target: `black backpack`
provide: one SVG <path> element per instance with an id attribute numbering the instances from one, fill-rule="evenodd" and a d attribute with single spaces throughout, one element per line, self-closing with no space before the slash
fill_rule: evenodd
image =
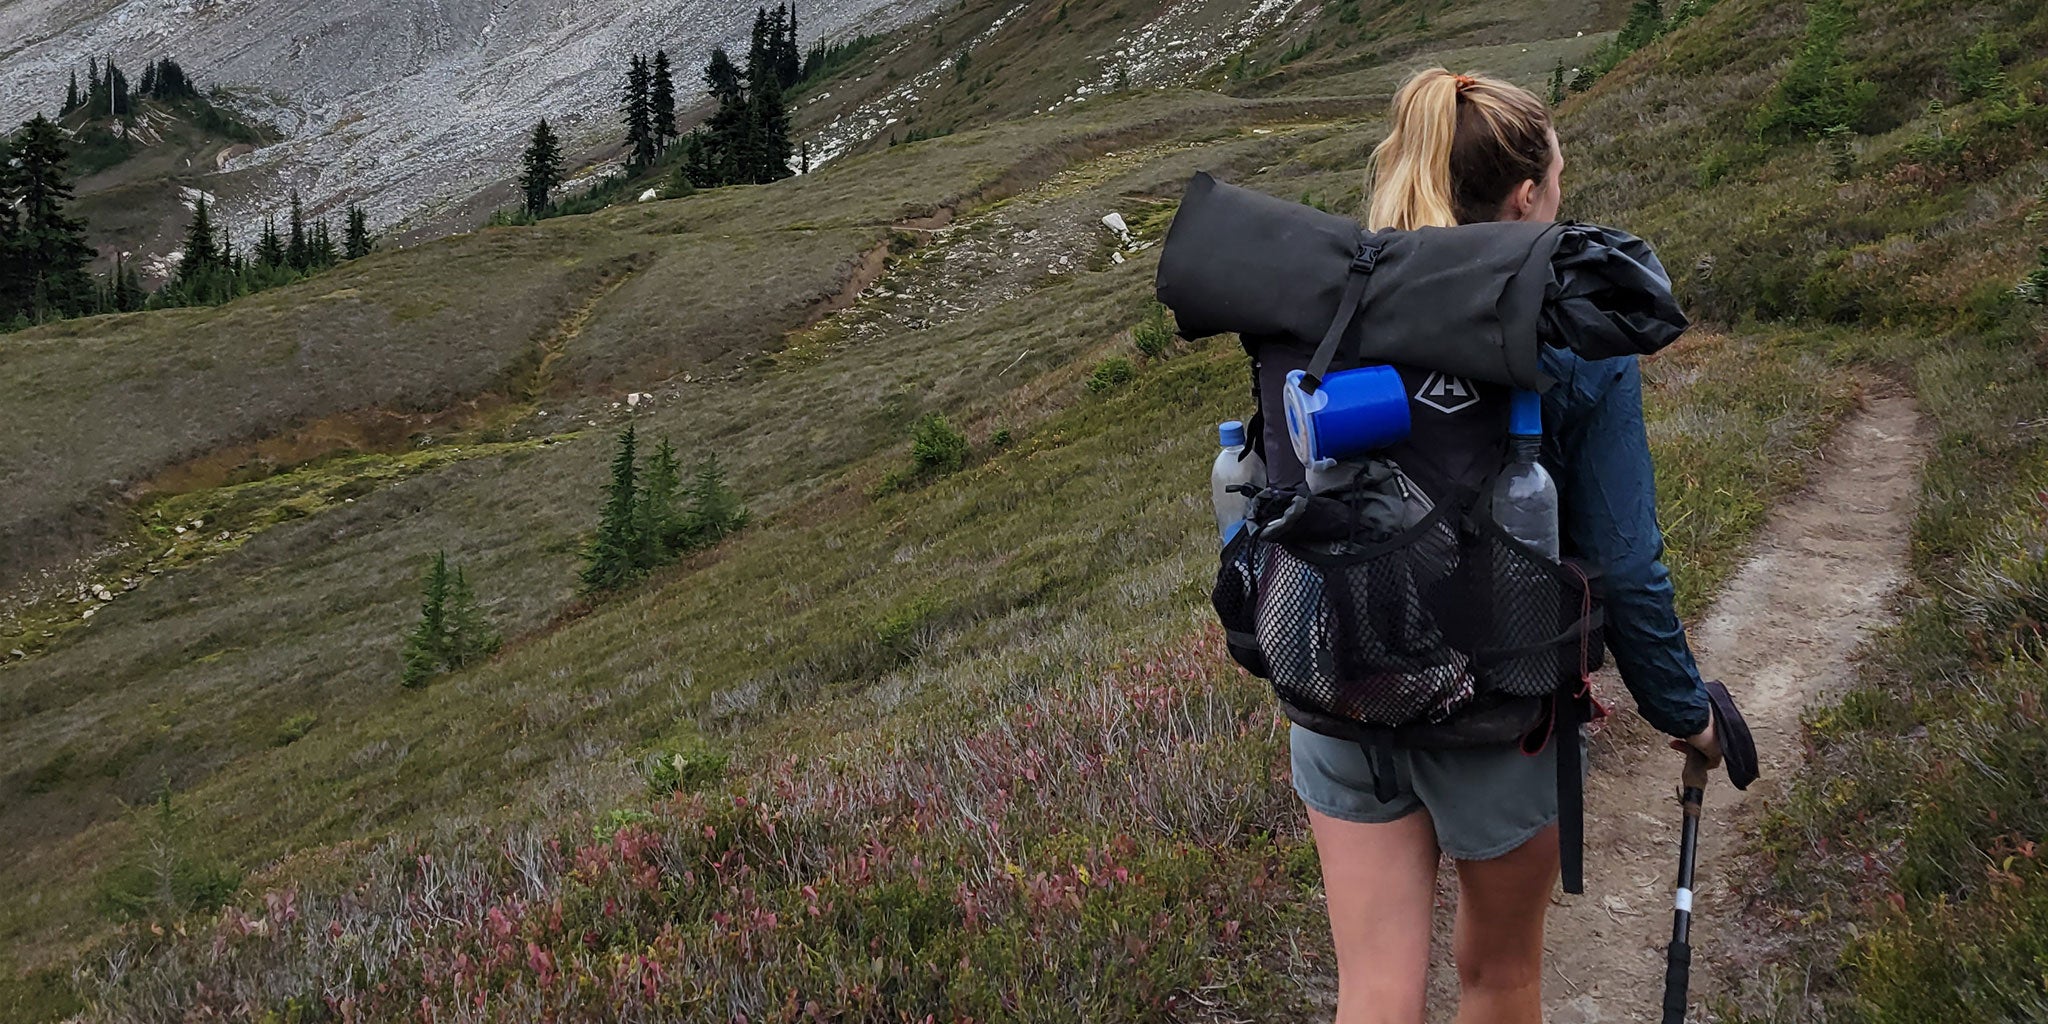
<path id="1" fill-rule="evenodd" d="M 1557 736 L 1563 881 L 1567 892 L 1581 892 L 1582 786 L 1577 728 L 1594 712 L 1588 678 L 1601 661 L 1600 616 L 1591 572 L 1573 561 L 1552 562 L 1508 535 L 1486 513 L 1481 497 L 1509 459 L 1506 426 L 1511 387 L 1545 388 L 1535 347 L 1558 316 L 1594 316 L 1590 344 L 1653 352 L 1685 326 L 1660 281 L 1647 297 L 1557 269 L 1586 250 L 1564 240 L 1567 226 L 1513 225 L 1366 234 L 1355 223 L 1197 176 L 1166 240 L 1158 292 L 1190 336 L 1235 329 L 1253 363 L 1251 448 L 1264 457 L 1269 485 L 1255 496 L 1251 524 L 1225 547 L 1212 597 L 1234 660 L 1271 684 L 1289 718 L 1306 729 L 1360 743 L 1375 760 L 1381 799 L 1393 799 L 1393 748 L 1521 744 L 1532 755 Z M 1409 396 L 1409 437 L 1345 467 L 1344 478 L 1311 491 L 1286 435 L 1279 395 L 1288 372 L 1304 369 L 1312 385 L 1327 373 L 1368 363 L 1394 364 Z M 1319 337 L 1305 337 L 1320 316 Z"/>

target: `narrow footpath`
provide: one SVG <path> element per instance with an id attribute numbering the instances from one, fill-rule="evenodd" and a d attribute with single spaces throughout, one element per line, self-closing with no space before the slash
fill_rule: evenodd
<path id="1" fill-rule="evenodd" d="M 1705 800 L 1693 929 L 1692 1022 L 1706 1020 L 1702 1006 L 1724 976 L 1721 970 L 1743 943 L 1730 869 L 1760 810 L 1781 795 L 1802 762 L 1799 722 L 1804 711 L 1831 698 L 1852 680 L 1854 655 L 1871 631 L 1889 621 L 1891 597 L 1905 580 L 1910 528 L 1925 450 L 1917 409 L 1908 397 L 1879 392 L 1839 428 L 1808 488 L 1780 505 L 1705 620 L 1690 631 L 1704 673 L 1728 682 L 1756 736 L 1764 775 L 1746 794 L 1735 791 L 1718 772 Z M 1598 746 L 1588 792 L 1586 894 L 1556 899 L 1547 935 L 1546 1020 L 1551 1024 L 1606 1024 L 1660 1021 L 1665 945 L 1669 939 L 1680 818 L 1675 795 L 1681 758 L 1628 709 Z M 1433 1020 L 1450 1020 L 1456 979 L 1448 964 L 1448 916 L 1439 923 L 1439 968 L 1432 982 Z M 1609 703 L 1631 703 L 1611 674 L 1601 686 Z M 1444 878 L 1446 914 L 1456 895 L 1448 869 Z"/>

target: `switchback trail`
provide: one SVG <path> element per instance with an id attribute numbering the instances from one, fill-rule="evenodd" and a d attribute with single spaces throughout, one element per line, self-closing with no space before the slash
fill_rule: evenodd
<path id="1" fill-rule="evenodd" d="M 1802 761 L 1801 712 L 1839 692 L 1852 679 L 1852 657 L 1872 629 L 1889 621 L 1889 599 L 1905 578 L 1910 526 L 1924 449 L 1917 409 L 1909 397 L 1879 393 L 1839 428 L 1809 486 L 1776 509 L 1747 560 L 1730 579 L 1709 616 L 1689 632 L 1705 675 L 1728 682 L 1756 736 L 1764 776 L 1741 794 L 1717 771 L 1705 799 L 1693 926 L 1692 1021 L 1704 1020 L 1702 1001 L 1717 989 L 1721 965 L 1740 949 L 1740 895 L 1729 885 L 1739 848 L 1762 806 L 1779 797 Z M 1600 683 L 1603 698 L 1622 707 L 1596 751 L 1587 795 L 1585 895 L 1557 897 L 1547 930 L 1546 1019 L 1550 1024 L 1606 1024 L 1660 1020 L 1665 946 L 1669 939 L 1680 817 L 1675 794 L 1681 759 L 1635 715 L 1620 682 L 1610 674 Z M 1449 1020 L 1455 1003 L 1455 974 L 1448 968 L 1448 918 L 1439 921 L 1439 966 L 1432 984 L 1432 1019 Z M 1456 888 L 1445 871 L 1446 905 Z"/>

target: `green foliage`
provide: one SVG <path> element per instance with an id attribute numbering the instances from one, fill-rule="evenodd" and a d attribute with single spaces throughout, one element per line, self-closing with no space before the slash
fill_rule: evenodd
<path id="1" fill-rule="evenodd" d="M 545 215 L 550 207 L 553 190 L 560 185 L 563 179 L 562 158 L 559 141 L 545 118 L 536 124 L 523 158 L 523 168 L 520 185 L 523 202 L 522 210 L 527 218 L 536 219 Z"/>
<path id="2" fill-rule="evenodd" d="M 430 563 L 422 581 L 422 607 L 419 622 L 406 634 L 401 653 L 402 666 L 401 683 L 410 689 L 423 686 L 434 676 L 478 663 L 498 650 L 502 640 L 486 619 L 464 573 L 450 567 L 445 552 L 438 553 Z"/>
<path id="3" fill-rule="evenodd" d="M 955 472 L 963 467 L 969 454 L 969 444 L 964 434 L 948 422 L 943 415 L 933 413 L 920 418 L 913 428 L 911 451 L 913 471 L 921 477 L 930 478 Z"/>
<path id="4" fill-rule="evenodd" d="M 2010 85 L 2002 62 L 1996 37 L 1987 31 L 1978 37 L 1973 43 L 1951 59 L 1950 70 L 1958 95 L 1962 100 L 2002 97 L 2010 92 Z"/>
<path id="5" fill-rule="evenodd" d="M 317 716 L 309 711 L 289 716 L 281 723 L 272 742 L 272 746 L 283 747 L 295 742 L 309 734 L 318 722 Z"/>
<path id="6" fill-rule="evenodd" d="M 1013 443 L 1012 432 L 1007 428 L 998 428 L 990 435 L 989 443 L 992 448 L 1000 449 L 1008 446 Z"/>
<path id="7" fill-rule="evenodd" d="M 1131 330 L 1132 343 L 1146 358 L 1158 358 L 1169 350 L 1175 340 L 1175 329 L 1168 310 L 1162 303 L 1154 301 L 1149 304 L 1144 319 Z"/>
<path id="8" fill-rule="evenodd" d="M 662 749 L 651 752 L 641 760 L 640 771 L 650 796 L 659 800 L 680 792 L 696 792 L 715 785 L 724 779 L 729 763 L 729 754 L 701 741 L 694 741 L 674 749 Z"/>
<path id="9" fill-rule="evenodd" d="M 136 827 L 142 838 L 129 857 L 101 878 L 97 902 L 102 913 L 119 920 L 169 921 L 190 913 L 210 913 L 219 909 L 241 884 L 241 873 L 231 865 L 205 854 L 191 821 L 182 807 L 175 806 L 169 784 L 165 781 L 149 808 L 136 811 Z"/>
<path id="10" fill-rule="evenodd" d="M 620 433 L 611 465 L 612 470 L 596 534 L 584 552 L 585 565 L 580 577 L 583 590 L 588 593 L 620 589 L 643 574 L 647 567 L 644 554 L 646 547 L 637 533 L 641 515 L 637 477 L 636 430 L 631 424 Z"/>
<path id="11" fill-rule="evenodd" d="M 84 240 L 84 225 L 66 212 L 74 193 L 65 171 L 66 149 L 62 131 L 40 114 L 23 125 L 12 139 L 0 140 L 0 323 L 21 319 L 36 323 L 95 312 L 95 287 L 88 268 L 94 253 Z"/>
<path id="12" fill-rule="evenodd" d="M 714 453 L 705 455 L 685 489 L 675 451 L 667 437 L 662 439 L 643 472 L 637 463 L 635 430 L 630 425 L 620 436 L 612 464 L 612 478 L 596 535 L 586 548 L 582 582 L 586 592 L 616 590 L 687 553 L 713 546 L 752 521 L 738 494 L 728 484 Z"/>
<path id="13" fill-rule="evenodd" d="M 1549 101 L 1553 107 L 1562 103 L 1566 96 L 1566 67 L 1561 57 L 1556 60 L 1550 81 L 1549 90 Z"/>
<path id="14" fill-rule="evenodd" d="M 1758 136 L 1768 139 L 1782 139 L 1800 135 L 1818 138 L 1837 126 L 1860 131 L 1866 126 L 1878 96 L 1877 84 L 1857 75 L 1843 51 L 1844 38 L 1856 22 L 1843 0 L 1815 0 L 1807 5 L 1808 23 L 1802 46 L 1773 96 L 1752 120 Z"/>
<path id="15" fill-rule="evenodd" d="M 1098 394 L 1104 394 L 1126 385 L 1137 378 L 1135 367 L 1129 359 L 1121 356 L 1115 356 L 1107 359 L 1097 365 L 1086 382 L 1089 391 Z"/>

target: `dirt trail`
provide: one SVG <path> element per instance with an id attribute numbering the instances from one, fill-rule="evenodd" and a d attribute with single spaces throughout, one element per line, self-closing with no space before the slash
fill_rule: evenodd
<path id="1" fill-rule="evenodd" d="M 1708 618 L 1689 632 L 1705 674 L 1728 681 L 1757 737 L 1764 778 L 1740 794 L 1718 772 L 1705 803 L 1693 930 L 1693 1020 L 1703 1020 L 1702 999 L 1716 990 L 1717 966 L 1736 950 L 1740 894 L 1729 891 L 1727 871 L 1759 809 L 1778 796 L 1801 762 L 1800 713 L 1845 686 L 1852 674 L 1852 656 L 1869 631 L 1888 619 L 1888 599 L 1904 579 L 1910 522 L 1923 452 L 1917 410 L 1909 398 L 1881 394 L 1840 427 L 1811 486 L 1776 510 L 1745 564 L 1733 575 Z M 1629 711 L 1597 752 L 1587 795 L 1586 894 L 1556 900 L 1547 932 L 1546 1019 L 1550 1024 L 1603 1024 L 1660 1020 L 1665 945 L 1669 938 L 1679 822 L 1675 793 L 1680 758 Z M 1433 978 L 1433 1019 L 1450 1020 L 1456 977 L 1446 965 Z M 1601 689 L 1611 702 L 1629 703 L 1617 678 L 1608 678 Z"/>

